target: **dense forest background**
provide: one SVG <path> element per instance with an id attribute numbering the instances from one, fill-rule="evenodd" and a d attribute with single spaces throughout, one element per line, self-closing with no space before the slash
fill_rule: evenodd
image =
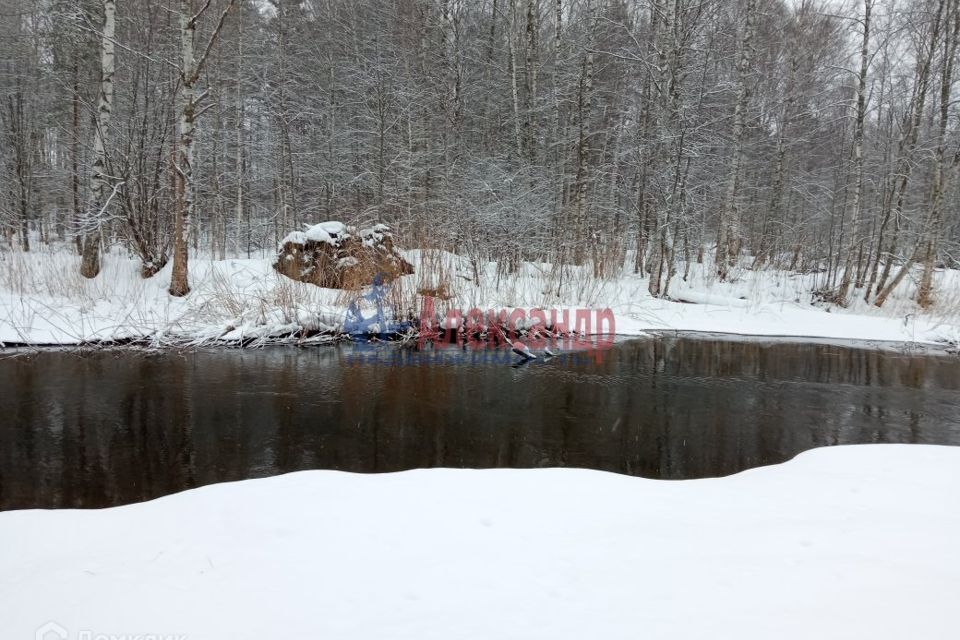
<path id="1" fill-rule="evenodd" d="M 442 248 L 511 270 L 523 261 L 591 265 L 596 277 L 618 276 L 624 268 L 650 275 L 649 291 L 660 296 L 691 262 L 709 261 L 724 280 L 733 266 L 824 272 L 822 296 L 842 304 L 855 294 L 879 304 L 907 277 L 917 281 L 917 302 L 934 304 L 933 273 L 938 267 L 955 267 L 960 233 L 956 206 L 960 145 L 952 88 L 960 29 L 960 0 L 821 2 L 805 0 L 309 0 L 0 0 L 0 226 L 8 248 L 56 242 L 84 254 L 84 275 L 95 277 L 103 248 L 120 245 L 142 260 L 145 277 L 174 259 L 172 294 L 188 292 L 188 255 L 246 256 L 272 249 L 290 231 L 322 220 L 390 224 L 403 247 Z"/>

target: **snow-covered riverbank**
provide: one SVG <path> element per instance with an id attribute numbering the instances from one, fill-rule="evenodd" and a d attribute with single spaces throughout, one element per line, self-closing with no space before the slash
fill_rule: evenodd
<path id="1" fill-rule="evenodd" d="M 319 471 L 207 487 L 142 504 L 100 511 L 25 511 L 0 513 L 0 637 L 29 639 L 40 626 L 52 621 L 72 634 L 181 636 L 193 640 L 288 638 L 480 638 L 785 638 L 954 639 L 960 627 L 954 608 L 960 596 L 960 521 L 960 448 L 914 445 L 868 445 L 817 449 L 782 465 L 751 470 L 728 478 L 687 481 L 655 481 L 584 470 L 424 470 L 375 476 Z"/>
<path id="2" fill-rule="evenodd" d="M 811 292 L 818 287 L 817 276 L 773 271 L 739 271 L 732 283 L 717 283 L 709 265 L 692 265 L 687 282 L 676 276 L 670 287 L 671 300 L 652 298 L 647 292 L 647 280 L 627 272 L 621 279 L 597 280 L 583 269 L 570 268 L 561 276 L 547 265 L 525 264 L 517 274 L 498 276 L 492 263 L 475 269 L 467 260 L 447 254 L 425 256 L 412 250 L 404 253 L 418 271 L 394 283 L 389 301 L 419 315 L 418 291 L 442 287 L 453 298 L 439 304 L 463 309 L 610 308 L 614 313 L 618 335 L 638 335 L 651 330 L 695 331 L 749 335 L 885 341 L 926 344 L 960 343 L 960 272 L 938 272 L 938 304 L 928 312 L 922 311 L 911 300 L 913 286 L 906 282 L 881 310 L 858 299 L 847 308 L 811 303 Z M 292 335 L 302 329 L 335 331 L 342 325 L 346 307 L 357 294 L 294 282 L 272 271 L 270 258 L 191 261 L 192 293 L 184 299 L 168 296 L 169 266 L 149 280 L 139 278 L 137 262 L 112 254 L 105 255 L 103 272 L 95 280 L 85 280 L 77 273 L 77 257 L 64 252 L 25 254 L 7 251 L 0 262 L 0 342 L 27 344 L 75 344 L 94 341 L 144 339 L 156 345 Z"/>

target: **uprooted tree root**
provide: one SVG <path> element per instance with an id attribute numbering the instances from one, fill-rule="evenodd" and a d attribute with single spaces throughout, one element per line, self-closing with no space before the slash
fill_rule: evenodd
<path id="1" fill-rule="evenodd" d="M 389 282 L 401 276 L 413 274 L 413 268 L 400 254 L 393 244 L 392 236 L 383 225 L 361 230 L 343 226 L 341 234 L 333 233 L 317 228 L 329 223 L 323 223 L 303 232 L 296 232 L 287 236 L 282 243 L 273 267 L 279 273 L 294 280 L 333 289 L 359 290 L 378 279 L 383 282 Z"/>

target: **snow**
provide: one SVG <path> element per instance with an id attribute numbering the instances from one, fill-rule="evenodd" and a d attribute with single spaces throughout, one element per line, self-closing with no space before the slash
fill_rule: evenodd
<path id="1" fill-rule="evenodd" d="M 316 226 L 309 227 L 304 234 L 307 240 L 318 242 L 322 242 L 330 244 L 336 244 L 331 235 L 324 229 L 322 225 L 314 225 Z"/>
<path id="2" fill-rule="evenodd" d="M 321 227 L 329 234 L 334 236 L 339 235 L 343 235 L 347 232 L 347 227 L 343 222 L 337 221 L 328 221 L 320 223 L 315 226 Z"/>
<path id="3" fill-rule="evenodd" d="M 363 239 L 363 244 L 367 246 L 373 246 L 383 240 L 385 236 L 390 235 L 388 226 L 384 224 L 377 224 L 370 228 L 364 228 L 359 231 L 358 234 Z"/>
<path id="4" fill-rule="evenodd" d="M 935 276 L 937 302 L 928 312 L 918 308 L 911 298 L 915 286 L 907 280 L 880 310 L 864 302 L 858 293 L 849 308 L 811 303 L 811 292 L 820 285 L 817 274 L 802 275 L 772 270 L 740 270 L 732 282 L 718 283 L 709 264 L 691 265 L 689 279 L 673 278 L 668 299 L 652 298 L 647 292 L 647 280 L 626 270 L 622 276 L 605 280 L 593 278 L 588 268 L 567 268 L 561 278 L 549 264 L 525 263 L 516 274 L 498 274 L 495 263 L 476 263 L 448 252 L 402 251 L 416 272 L 392 284 L 399 295 L 390 297 L 419 312 L 418 290 L 444 288 L 452 299 L 435 303 L 439 312 L 520 308 L 569 310 L 572 320 L 578 308 L 613 310 L 618 335 L 639 335 L 654 331 L 689 331 L 803 339 L 889 342 L 922 345 L 960 344 L 960 271 L 938 271 Z M 279 336 L 291 334 L 304 327 L 340 327 L 353 294 L 292 281 L 272 271 L 273 253 L 249 259 L 212 260 L 203 256 L 190 259 L 191 294 L 183 299 L 167 295 L 171 264 L 147 281 L 140 278 L 138 262 L 114 251 L 103 256 L 103 272 L 93 281 L 78 276 L 79 257 L 68 253 L 42 250 L 27 254 L 14 251 L 0 251 L 0 343 L 73 344 L 98 340 L 147 339 L 155 344 L 195 343 L 227 336 Z M 290 235 L 286 239 L 330 237 L 332 232 L 346 233 L 341 222 L 327 222 Z"/>
<path id="5" fill-rule="evenodd" d="M 655 481 L 584 470 L 423 470 L 374 476 L 315 470 L 259 480 L 210 486 L 150 502 L 102 511 L 15 511 L 0 514 L 0 638 L 33 638 L 34 630 L 50 620 L 77 634 L 180 634 L 191 640 L 260 640 L 268 638 L 550 639 L 844 638 L 953 640 L 960 630 L 955 606 L 960 597 L 960 448 L 919 445 L 867 445 L 814 449 L 783 465 L 756 469 L 726 478 L 688 481 Z"/>
<path id="6" fill-rule="evenodd" d="M 328 221 L 307 227 L 304 233 L 307 240 L 318 242 L 324 242 L 334 245 L 338 245 L 341 239 L 348 237 L 346 224 L 338 221 Z"/>
<path id="7" fill-rule="evenodd" d="M 280 248 L 289 243 L 299 245 L 304 245 L 307 240 L 307 235 L 303 232 L 299 231 L 295 231 L 290 233 L 279 242 Z"/>

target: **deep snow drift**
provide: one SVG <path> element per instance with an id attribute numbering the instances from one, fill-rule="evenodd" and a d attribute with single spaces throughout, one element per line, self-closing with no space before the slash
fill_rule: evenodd
<path id="1" fill-rule="evenodd" d="M 0 513 L 0 637 L 33 639 L 35 629 L 52 620 L 77 638 L 82 634 L 183 636 L 191 640 L 261 640 L 269 638 L 550 639 L 617 638 L 785 638 L 956 639 L 960 626 L 955 607 L 960 598 L 960 448 L 913 445 L 867 445 L 818 449 L 780 466 L 761 468 L 717 480 L 655 481 L 584 470 L 426 470 L 376 476 L 319 471 L 207 487 L 147 503 L 100 511 L 25 511 Z"/>
<path id="2" fill-rule="evenodd" d="M 936 275 L 936 306 L 924 313 L 910 300 L 915 287 L 907 280 L 880 310 L 856 297 L 849 308 L 811 304 L 811 292 L 819 286 L 818 274 L 803 275 L 771 270 L 737 270 L 733 282 L 717 283 L 709 262 L 691 265 L 689 281 L 674 277 L 669 290 L 673 300 L 656 299 L 647 294 L 647 279 L 634 276 L 628 268 L 620 278 L 605 280 L 594 279 L 587 268 L 552 269 L 550 265 L 525 263 L 516 274 L 498 274 L 495 264 L 478 264 L 445 252 L 402 251 L 416 272 L 392 283 L 388 303 L 418 317 L 422 303 L 417 292 L 442 289 L 451 299 L 437 302 L 441 314 L 448 307 L 463 309 L 612 309 L 616 320 L 616 333 L 634 336 L 650 330 L 699 331 L 753 335 L 950 344 L 960 343 L 960 271 L 939 271 Z M 273 254 L 261 258 L 214 260 L 195 258 L 190 261 L 191 293 L 185 299 L 168 296 L 170 265 L 148 281 L 139 278 L 137 262 L 113 253 L 104 256 L 102 273 L 92 281 L 78 275 L 78 257 L 65 252 L 33 252 L 0 251 L 0 343 L 75 344 L 91 341 L 141 338 L 153 344 L 199 344 L 217 340 L 283 338 L 304 329 L 336 331 L 343 323 L 346 309 L 361 293 L 321 288 L 284 278 L 271 269 Z"/>

